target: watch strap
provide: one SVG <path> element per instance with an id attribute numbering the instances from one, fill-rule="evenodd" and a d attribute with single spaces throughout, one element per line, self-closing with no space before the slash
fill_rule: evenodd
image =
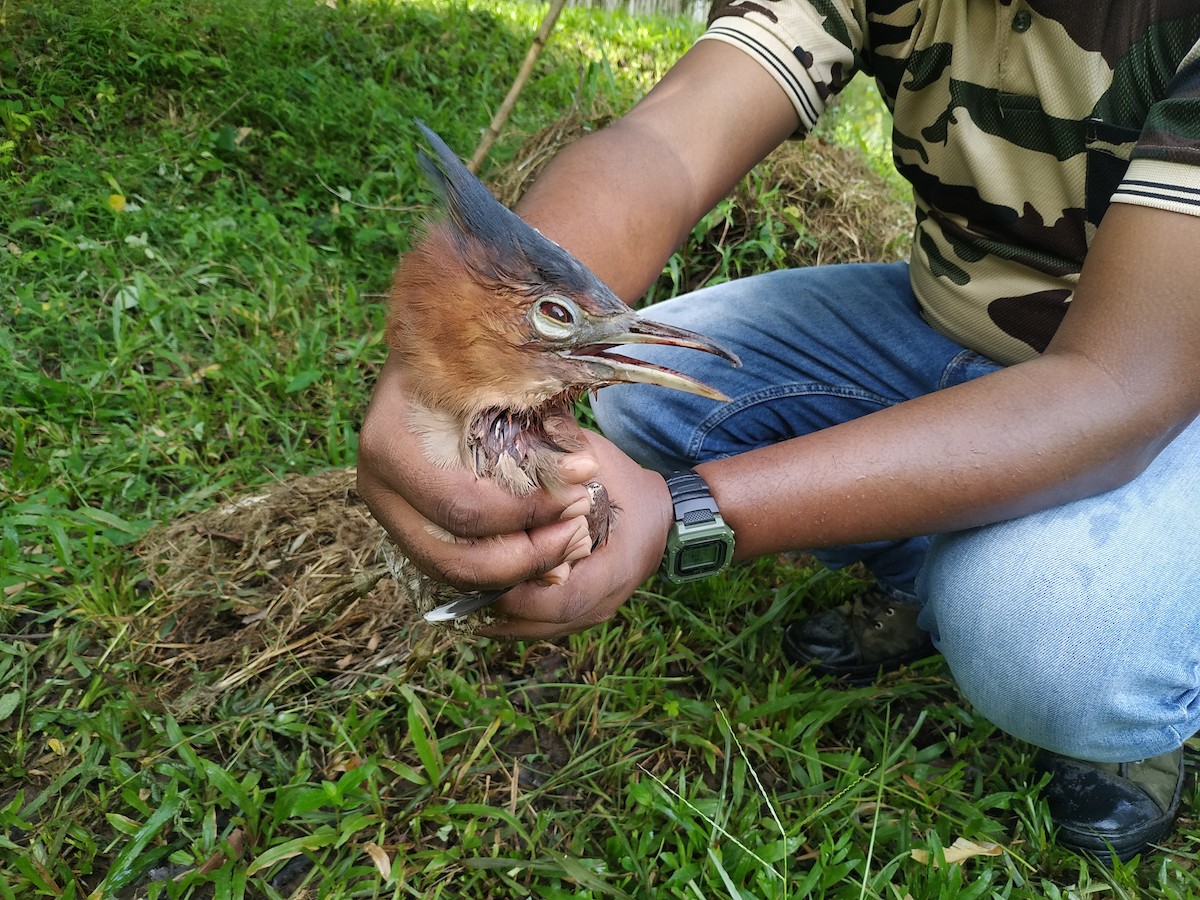
<path id="1" fill-rule="evenodd" d="M 715 521 L 719 510 L 707 484 L 699 474 L 692 470 L 681 470 L 667 476 L 666 481 L 673 503 L 675 520 L 686 525 L 692 525 Z"/>

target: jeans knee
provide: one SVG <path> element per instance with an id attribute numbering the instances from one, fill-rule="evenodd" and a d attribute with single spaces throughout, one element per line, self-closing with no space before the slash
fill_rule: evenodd
<path id="1" fill-rule="evenodd" d="M 1009 734 L 1064 755 L 1098 761 L 1120 761 L 1144 758 L 1175 748 L 1194 731 L 1198 711 L 1194 653 L 1175 657 L 1168 646 L 1160 649 L 1146 633 L 1156 614 L 1136 611 L 1144 598 L 1114 596 L 1114 586 L 1080 556 L 1070 534 L 1034 533 L 1017 521 L 936 537 L 917 586 L 927 605 L 925 618 L 960 690 L 980 713 Z"/>

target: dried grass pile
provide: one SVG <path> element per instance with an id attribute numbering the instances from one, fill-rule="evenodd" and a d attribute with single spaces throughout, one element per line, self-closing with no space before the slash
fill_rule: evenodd
<path id="1" fill-rule="evenodd" d="M 137 636 L 136 656 L 160 670 L 159 697 L 179 717 L 203 715 L 227 692 L 248 684 L 268 692 L 321 679 L 345 687 L 365 675 L 415 671 L 432 654 L 451 645 L 456 636 L 424 626 L 400 585 L 388 574 L 381 550 L 383 535 L 355 489 L 354 469 L 289 478 L 168 524 L 146 535 L 136 550 L 157 602 Z M 892 259 L 902 254 L 910 212 L 854 152 L 812 139 L 786 145 L 743 182 L 711 232 L 690 243 L 676 290 L 701 286 L 728 248 L 755 239 L 766 229 L 786 237 L 787 265 Z M 563 145 L 608 122 L 607 116 L 585 118 L 572 113 L 531 136 L 492 186 L 502 201 L 511 205 Z"/>
<path id="2" fill-rule="evenodd" d="M 144 577 L 151 581 L 158 601 L 134 640 L 137 654 L 161 672 L 157 685 L 160 699 L 181 719 L 204 714 L 224 693 L 252 682 L 273 691 L 318 677 L 342 687 L 365 675 L 423 659 L 412 650 L 431 630 L 412 628 L 416 616 L 400 585 L 388 575 L 379 551 L 383 534 L 355 489 L 355 468 L 290 477 L 153 530 L 136 546 Z"/>
<path id="3" fill-rule="evenodd" d="M 677 272 L 664 274 L 655 295 L 660 297 L 695 290 L 720 274 L 744 275 L 773 268 L 870 261 L 890 261 L 907 258 L 912 227 L 912 206 L 866 163 L 859 151 L 812 136 L 783 144 L 741 181 L 717 215 L 706 218 L 707 231 L 695 233 L 683 248 Z M 590 132 L 606 127 L 614 117 L 607 113 L 585 116 L 573 111 L 533 134 L 524 142 L 510 165 L 490 180 L 493 191 L 507 205 L 514 205 L 548 162 L 565 145 Z M 772 255 L 758 257 L 741 249 L 758 242 Z M 729 272 L 729 258 L 737 259 L 739 271 Z"/>

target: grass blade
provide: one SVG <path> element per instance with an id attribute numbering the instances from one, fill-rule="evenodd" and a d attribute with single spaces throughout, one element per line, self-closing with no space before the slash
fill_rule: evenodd
<path id="1" fill-rule="evenodd" d="M 180 804 L 180 798 L 173 782 L 159 806 L 118 854 L 100 886 L 90 895 L 89 900 L 101 900 L 114 895 L 131 882 L 137 873 L 135 866 L 147 845 L 158 835 L 174 816 Z"/>

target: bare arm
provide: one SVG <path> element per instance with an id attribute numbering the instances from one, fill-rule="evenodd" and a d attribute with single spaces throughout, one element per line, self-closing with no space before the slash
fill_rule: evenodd
<path id="1" fill-rule="evenodd" d="M 1200 411 L 1200 310 L 1196 286 L 1200 284 L 1200 218 L 1115 203 L 1109 211 L 1093 245 L 1067 317 L 1044 356 L 971 382 L 799 439 L 701 467 L 738 536 L 740 554 L 755 555 L 791 547 L 810 547 L 949 531 L 1013 517 L 1107 490 L 1131 479 Z"/>
<path id="2" fill-rule="evenodd" d="M 591 135 L 559 153 L 524 199 L 518 211 L 542 231 L 578 255 L 627 300 L 635 298 L 657 277 L 664 263 L 699 218 L 761 158 L 796 128 L 797 120 L 789 101 L 771 78 L 736 48 L 704 41 L 692 50 L 633 111 L 609 128 Z M 426 461 L 408 424 L 408 403 L 403 374 L 394 360 L 389 360 L 381 375 L 360 434 L 359 488 L 375 516 L 421 568 L 459 586 L 501 587 L 536 575 L 558 566 L 577 542 L 577 520 L 558 521 L 563 509 L 587 496 L 581 484 L 597 473 L 594 454 L 574 454 L 566 460 L 568 488 L 552 498 L 543 491 L 522 500 L 466 472 L 437 469 Z M 503 542 L 485 541 L 472 545 L 448 544 L 431 537 L 429 523 L 462 538 L 505 535 Z M 660 478 L 627 470 L 621 477 L 627 483 L 666 495 Z M 606 450 L 600 454 L 615 467 L 615 457 Z"/>

